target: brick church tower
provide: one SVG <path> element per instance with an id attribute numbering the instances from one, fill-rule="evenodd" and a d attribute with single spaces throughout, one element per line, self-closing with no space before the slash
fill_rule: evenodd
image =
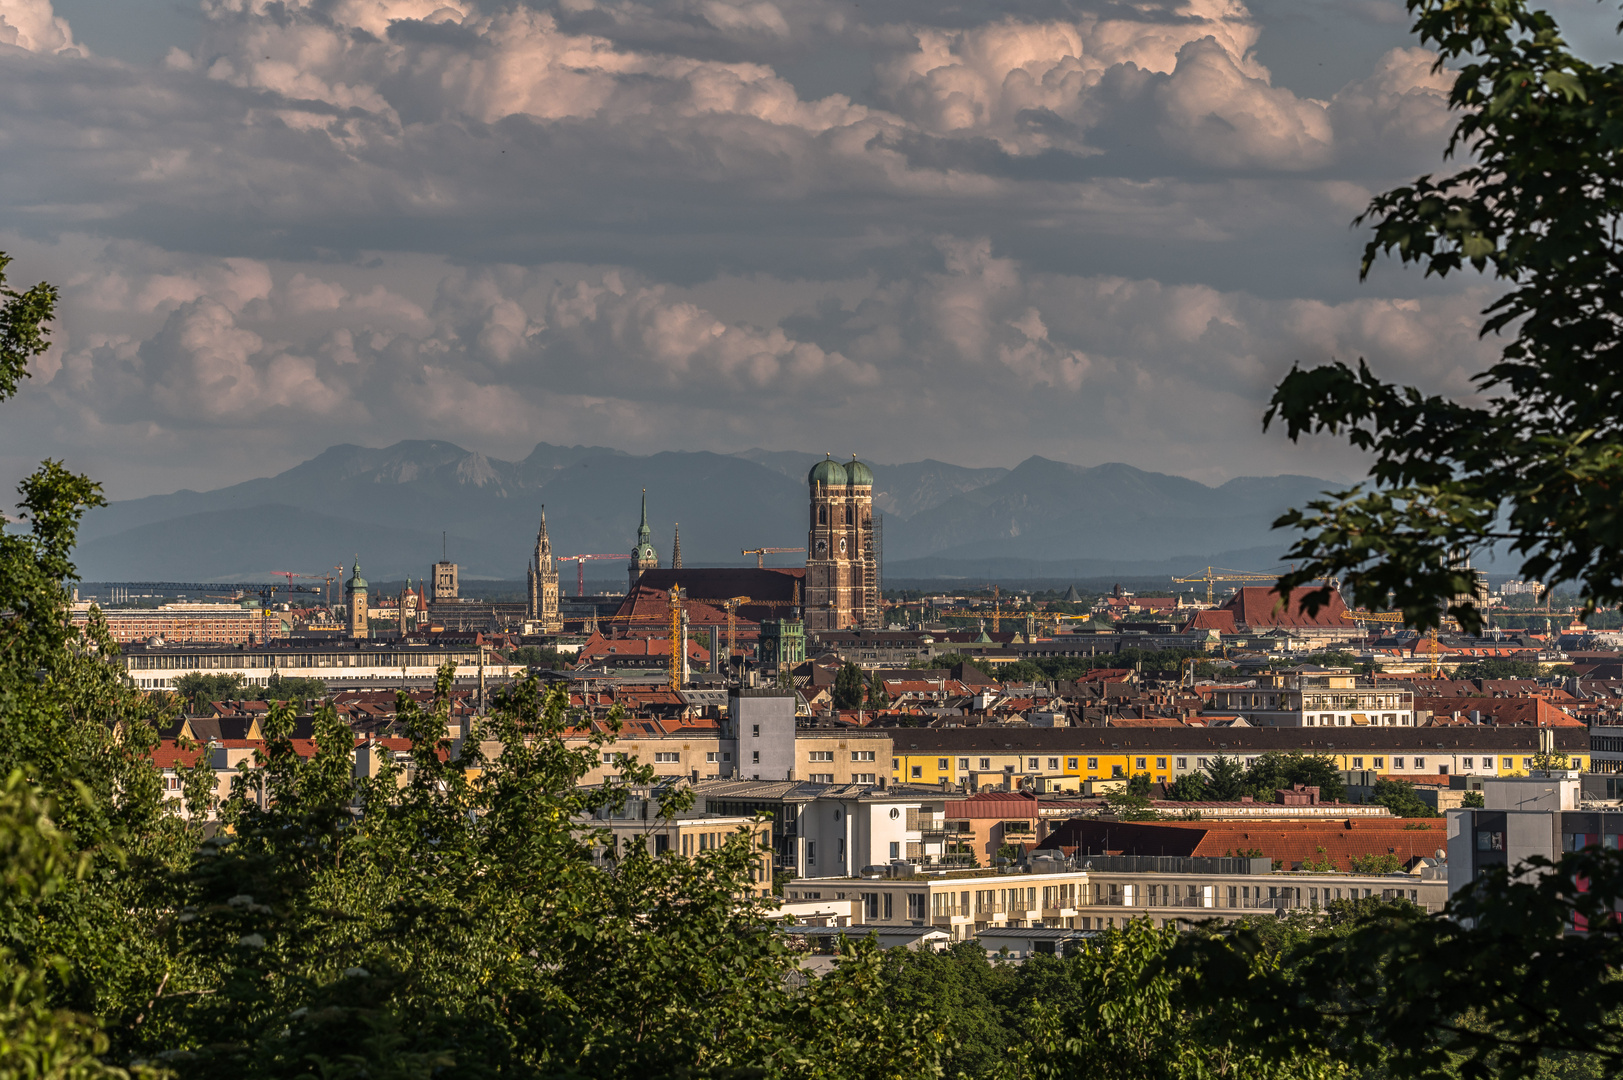
<path id="1" fill-rule="evenodd" d="M 806 570 L 805 623 L 808 632 L 880 627 L 879 569 L 874 548 L 872 493 L 873 475 L 869 467 L 854 458 L 850 463 L 837 463 L 830 458 L 816 464 L 807 476 L 810 492 L 810 515 Z"/>

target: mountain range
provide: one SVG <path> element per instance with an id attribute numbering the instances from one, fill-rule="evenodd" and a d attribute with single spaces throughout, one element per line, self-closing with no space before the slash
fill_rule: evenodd
<path id="1" fill-rule="evenodd" d="M 316 574 L 360 557 L 364 574 L 379 578 L 420 577 L 444 550 L 468 578 L 522 579 L 543 506 L 556 553 L 628 552 L 635 537 L 644 489 L 657 550 L 666 564 L 678 522 L 685 565 L 739 565 L 742 547 L 803 545 L 807 510 L 805 473 L 822 455 L 780 451 L 627 453 L 607 447 L 539 445 L 521 461 L 503 461 L 441 441 L 419 440 L 379 449 L 338 445 L 280 474 L 205 492 L 186 491 L 114 503 L 86 514 L 75 559 L 85 581 L 261 581 L 277 569 Z M 1116 463 L 1085 467 L 1033 456 L 1012 469 L 964 467 L 932 460 L 889 465 L 874 463 L 876 507 L 884 513 L 885 578 L 1030 578 L 1194 571 L 1209 561 L 1263 568 L 1274 565 L 1290 540 L 1269 527 L 1278 514 L 1332 485 L 1310 477 L 1237 478 L 1217 487 Z M 607 560 L 587 564 L 591 580 L 623 583 L 624 563 Z M 781 555 L 772 564 L 795 565 L 800 555 Z"/>

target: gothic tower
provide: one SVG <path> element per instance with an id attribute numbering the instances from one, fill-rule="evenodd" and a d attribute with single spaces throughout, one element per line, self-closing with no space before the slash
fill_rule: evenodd
<path id="1" fill-rule="evenodd" d="M 808 632 L 879 627 L 878 569 L 873 542 L 872 492 L 873 476 L 869 467 L 855 459 L 843 465 L 829 458 L 815 465 L 809 474 L 810 514 L 806 571 L 805 621 Z"/>
<path id="2" fill-rule="evenodd" d="M 560 597 L 559 577 L 547 528 L 543 504 L 537 539 L 528 574 L 529 595 L 528 616 L 529 621 L 540 623 L 543 632 L 554 633 L 563 630 L 563 625 L 559 609 Z"/>
<path id="3" fill-rule="evenodd" d="M 682 569 L 682 561 L 680 543 L 679 523 L 677 523 L 674 530 L 671 566 L 672 569 Z"/>
<path id="4" fill-rule="evenodd" d="M 628 566 L 629 583 L 628 592 L 634 591 L 641 574 L 646 570 L 659 568 L 659 560 L 651 541 L 651 530 L 648 523 L 646 507 L 646 489 L 644 489 L 642 499 L 642 514 L 636 544 L 632 552 Z"/>
<path id="5" fill-rule="evenodd" d="M 358 556 L 357 554 L 350 579 L 344 586 L 349 610 L 349 621 L 350 637 L 357 640 L 368 638 L 368 583 L 360 575 Z"/>

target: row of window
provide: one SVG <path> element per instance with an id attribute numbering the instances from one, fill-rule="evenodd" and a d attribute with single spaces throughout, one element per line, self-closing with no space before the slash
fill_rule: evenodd
<path id="1" fill-rule="evenodd" d="M 1390 760 L 1393 770 L 1424 771 L 1427 767 L 1427 757 L 1392 756 Z M 1061 771 L 1061 757 L 1031 757 L 1026 760 L 1028 772 L 1042 771 L 1046 761 L 1046 771 L 1056 773 Z M 1468 771 L 1494 771 L 1494 757 L 1489 755 L 1479 758 L 1468 756 L 1461 758 L 1461 767 Z M 1355 756 L 1350 759 L 1351 770 L 1364 770 L 1368 759 L 1371 770 L 1387 769 L 1386 756 Z M 1516 758 L 1507 756 L 1500 759 L 1500 769 L 1507 771 L 1518 769 Z M 1150 758 L 1142 755 L 1134 759 L 1135 769 L 1140 772 L 1148 771 Z M 1065 771 L 1078 771 L 1079 757 L 1063 758 Z M 1169 757 L 1154 757 L 1155 769 L 1165 771 L 1168 767 Z M 1175 768 L 1182 771 L 1189 770 L 1189 757 L 1176 757 Z M 958 758 L 958 771 L 966 773 L 970 771 L 971 758 Z M 979 772 L 992 771 L 991 758 L 979 758 Z M 1086 769 L 1096 772 L 1099 768 L 1099 758 L 1090 756 L 1086 761 Z M 951 758 L 938 758 L 937 769 L 944 772 L 950 770 Z M 913 765 L 910 769 L 911 778 L 920 779 L 923 775 L 923 765 Z M 1208 768 L 1209 759 L 1205 757 L 1194 758 L 1196 770 Z M 1532 757 L 1522 757 L 1520 766 L 1521 770 L 1532 770 Z M 1437 765 L 1439 774 L 1447 775 L 1450 765 Z M 1582 769 L 1583 758 L 1574 758 L 1573 766 Z M 1242 759 L 1247 767 L 1256 760 L 1253 756 Z M 900 768 L 900 761 L 893 758 L 893 768 Z M 1012 772 L 1015 766 L 1005 765 L 1004 771 Z"/>
<path id="2" fill-rule="evenodd" d="M 835 758 L 835 751 L 810 751 L 808 757 L 811 762 L 833 762 Z M 859 751 L 851 751 L 851 761 L 856 762 L 871 762 L 876 760 L 875 750 Z"/>

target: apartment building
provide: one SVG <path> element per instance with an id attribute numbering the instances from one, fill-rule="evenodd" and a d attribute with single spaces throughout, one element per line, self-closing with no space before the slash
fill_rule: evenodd
<path id="1" fill-rule="evenodd" d="M 965 870 L 897 877 L 880 874 L 798 879 L 785 885 L 786 901 L 857 901 L 863 924 L 931 926 L 948 933 L 953 941 L 969 939 L 992 927 L 1035 927 L 1092 930 L 1118 928 L 1135 919 L 1148 918 L 1160 925 L 1177 925 L 1211 918 L 1230 920 L 1302 909 L 1321 910 L 1338 899 L 1406 900 L 1434 912 L 1446 904 L 1448 881 L 1434 869 L 1417 873 L 1382 875 L 1274 872 L 1268 859 L 1095 857 L 1078 869 L 1060 861 L 1036 860 L 1015 871 Z"/>
<path id="2" fill-rule="evenodd" d="M 1584 794 L 1581 774 L 1576 769 L 1537 771 L 1530 776 L 1497 779 L 1483 783 L 1484 808 L 1448 811 L 1448 861 L 1451 892 L 1467 886 L 1492 867 L 1515 868 L 1534 855 L 1555 861 L 1564 853 L 1591 846 L 1618 849 L 1623 831 L 1623 810 L 1614 799 L 1601 800 Z"/>
<path id="3" fill-rule="evenodd" d="M 892 782 L 947 786 L 969 790 L 1013 788 L 1032 783 L 1061 791 L 1080 791 L 1088 781 L 1122 780 L 1146 772 L 1156 782 L 1172 782 L 1180 775 L 1203 770 L 1216 755 L 1238 758 L 1245 764 L 1267 752 L 1298 752 L 1330 757 L 1341 771 L 1371 770 L 1391 777 L 1498 776 L 1530 772 L 1541 749 L 1541 732 L 1554 751 L 1568 755 L 1571 765 L 1582 769 L 1589 759 L 1589 734 L 1583 727 L 1542 729 L 1525 726 L 1393 727 L 1370 725 L 1292 729 L 1276 727 L 1066 728 L 989 725 L 973 728 L 893 729 Z"/>
<path id="4" fill-rule="evenodd" d="M 387 686 L 413 680 L 431 683 L 441 665 L 454 662 L 460 679 L 475 676 L 482 669 L 489 680 L 505 679 L 525 673 L 524 665 L 501 663 L 490 649 L 478 645 L 437 642 L 344 640 L 335 641 L 291 640 L 254 646 L 205 644 L 133 644 L 122 647 L 119 658 L 136 686 L 143 689 L 173 689 L 177 678 L 190 673 L 238 675 L 249 685 L 268 685 L 273 676 L 312 677 L 349 685 L 373 682 Z"/>
<path id="5" fill-rule="evenodd" d="M 1219 688 L 1212 692 L 1211 709 L 1215 712 L 1241 715 L 1252 725 L 1270 727 L 1412 727 L 1416 724 L 1413 693 L 1351 674 L 1302 669 L 1258 675 L 1253 686 Z"/>

